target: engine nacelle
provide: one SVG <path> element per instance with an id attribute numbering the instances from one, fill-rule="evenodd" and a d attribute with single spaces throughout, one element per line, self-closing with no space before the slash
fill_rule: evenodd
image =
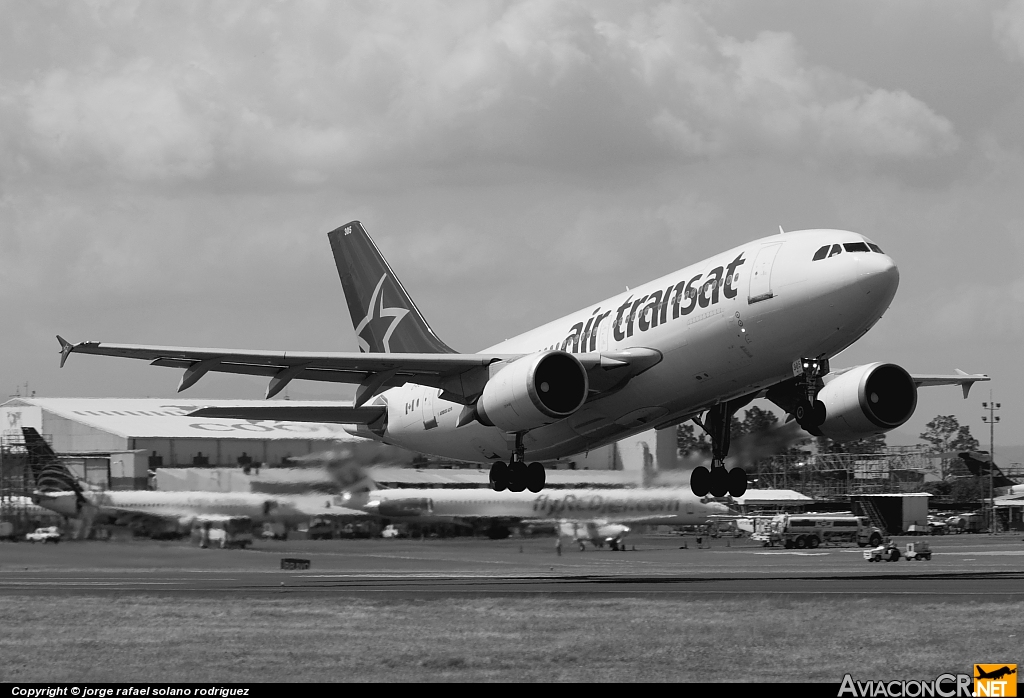
<path id="1" fill-rule="evenodd" d="M 826 417 L 820 429 L 822 435 L 837 440 L 852 440 L 889 431 L 903 425 L 914 413 L 917 402 L 917 391 L 915 383 L 907 371 L 895 364 L 873 363 L 854 368 L 833 379 L 818 392 L 817 399 L 825 405 Z"/>
<path id="2" fill-rule="evenodd" d="M 569 416 L 581 407 L 587 398 L 589 385 L 586 371 L 580 362 L 570 354 L 560 351 L 546 351 L 522 357 L 501 368 L 486 384 L 476 406 L 479 421 L 488 426 L 495 426 L 507 432 L 525 431 L 551 423 Z"/>
<path id="3" fill-rule="evenodd" d="M 382 501 L 377 508 L 377 514 L 382 517 L 392 517 L 429 516 L 433 514 L 433 503 L 431 499 L 427 498 L 412 498 L 407 499 L 388 501 Z"/>

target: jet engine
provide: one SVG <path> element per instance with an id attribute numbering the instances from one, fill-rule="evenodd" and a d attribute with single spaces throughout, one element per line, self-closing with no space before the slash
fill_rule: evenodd
<path id="1" fill-rule="evenodd" d="M 382 517 L 428 516 L 433 514 L 433 503 L 431 499 L 427 498 L 411 498 L 399 500 L 382 501 L 377 508 L 377 514 Z"/>
<path id="2" fill-rule="evenodd" d="M 580 362 L 570 354 L 556 350 L 536 353 L 518 359 L 504 366 L 488 380 L 476 405 L 477 415 L 480 422 L 488 426 L 495 426 L 507 432 L 525 431 L 551 423 L 570 415 L 580 408 L 586 399 L 589 385 L 586 371 Z"/>
<path id="3" fill-rule="evenodd" d="M 889 431 L 903 425 L 914 413 L 917 402 L 917 389 L 912 377 L 901 366 L 884 363 L 873 363 L 856 367 L 839 375 L 827 383 L 818 393 L 817 400 L 824 404 L 826 417 L 819 428 L 822 435 L 837 440 L 851 440 Z"/>

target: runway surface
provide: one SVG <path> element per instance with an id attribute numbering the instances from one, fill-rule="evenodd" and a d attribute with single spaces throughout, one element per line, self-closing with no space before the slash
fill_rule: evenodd
<path id="1" fill-rule="evenodd" d="M 552 538 L 411 540 L 259 541 L 249 550 L 200 549 L 187 542 L 159 542 L 146 540 L 68 541 L 58 544 L 0 543 L 0 595 L 85 595 L 137 593 L 206 596 L 264 594 L 400 596 L 527 595 L 533 594 L 662 595 L 788 595 L 805 598 L 824 595 L 891 596 L 930 601 L 942 599 L 1024 600 L 1024 542 L 1018 534 L 999 536 L 971 535 L 899 539 L 900 547 L 909 540 L 929 540 L 934 553 L 931 561 L 866 562 L 860 548 L 823 548 L 805 551 L 763 548 L 743 539 L 713 539 L 709 548 L 697 548 L 694 537 L 636 536 L 629 539 L 626 552 L 566 546 L 558 557 Z M 281 570 L 284 557 L 309 560 L 309 570 Z"/>

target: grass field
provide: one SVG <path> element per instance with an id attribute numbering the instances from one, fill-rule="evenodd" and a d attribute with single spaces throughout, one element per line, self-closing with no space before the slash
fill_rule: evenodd
<path id="1" fill-rule="evenodd" d="M 974 662 L 1024 662 L 1024 603 L 930 603 L 823 598 L 810 601 L 771 597 L 755 601 L 648 598 L 572 599 L 557 597 L 418 600 L 306 599 L 286 596 L 184 599 L 155 596 L 0 597 L 0 681 L 162 681 L 173 682 L 238 681 L 840 681 L 846 672 L 858 679 L 934 678 L 941 673 L 969 673 Z"/>

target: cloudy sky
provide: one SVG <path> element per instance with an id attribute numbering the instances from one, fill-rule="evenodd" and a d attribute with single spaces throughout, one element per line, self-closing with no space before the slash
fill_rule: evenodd
<path id="1" fill-rule="evenodd" d="M 857 230 L 877 241 L 901 266 L 901 287 L 886 317 L 835 365 L 894 360 L 914 372 L 986 371 L 994 378 L 964 402 L 955 387 L 923 390 L 917 415 L 889 441 L 910 444 L 934 414 L 955 414 L 988 442 L 980 410 L 990 385 L 1004 406 L 996 443 L 1024 444 L 1024 383 L 1020 366 L 1024 308 L 1024 0 L 989 2 L 558 2 L 24 2 L 0 0 L 0 280 L 4 309 L 0 374 L 2 396 L 27 389 L 46 396 L 172 396 L 179 377 L 173 370 L 99 357 L 74 357 L 59 371 L 56 335 L 113 342 L 308 350 L 356 349 L 325 233 L 348 220 L 361 219 L 440 336 L 459 350 L 472 351 L 724 249 L 778 230 L 823 227 Z M 185 394 L 200 398 L 262 397 L 262 380 L 213 375 Z M 329 398 L 336 387 L 295 382 L 290 397 Z"/>

